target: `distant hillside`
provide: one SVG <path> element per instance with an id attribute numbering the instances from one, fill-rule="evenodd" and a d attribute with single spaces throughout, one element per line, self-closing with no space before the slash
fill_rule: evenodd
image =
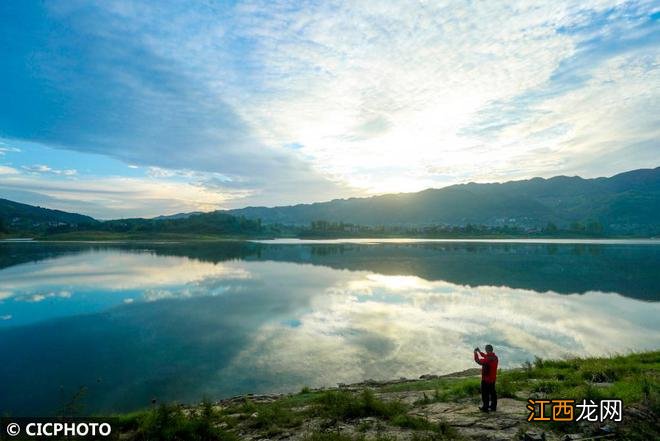
<path id="1" fill-rule="evenodd" d="M 240 236 L 261 237 L 278 233 L 270 227 L 262 227 L 260 221 L 232 215 L 219 211 L 208 213 L 188 213 L 149 219 L 139 218 L 98 221 L 88 216 L 43 208 L 6 200 L 0 198 L 0 235 L 6 234 L 10 236 L 55 237 L 66 239 L 93 239 L 136 238 L 203 236 Z"/>
<path id="2" fill-rule="evenodd" d="M 203 214 L 203 212 L 201 212 L 195 211 L 197 212 L 180 213 L 169 215 L 160 215 L 153 218 L 151 219 L 154 220 L 169 220 L 182 219 L 186 219 L 194 215 Z"/>
<path id="3" fill-rule="evenodd" d="M 76 227 L 82 225 L 97 225 L 99 222 L 91 217 L 79 214 L 71 213 L 24 204 L 4 199 L 0 199 L 0 232 L 6 230 L 29 231 L 44 231 L 50 228 L 68 226 Z"/>
<path id="4" fill-rule="evenodd" d="M 93 236 L 75 236 L 81 232 L 94 232 L 145 238 L 160 235 L 185 235 L 270 237 L 283 236 L 313 237 L 358 236 L 464 237 L 488 235 L 526 235 L 599 237 L 613 235 L 660 236 L 660 168 L 630 171 L 607 178 L 587 179 L 563 176 L 488 184 L 464 184 L 412 193 L 391 194 L 367 198 L 353 198 L 319 203 L 269 208 L 255 207 L 207 213 L 184 213 L 147 219 L 125 219 L 100 222 L 88 216 L 32 206 L 0 198 L 0 234 L 40 236 L 58 234 L 69 234 L 70 238 L 85 237 L 110 238 L 100 234 Z"/>
<path id="5" fill-rule="evenodd" d="M 263 207 L 250 207 L 227 211 L 232 214 L 260 220 L 267 224 L 307 225 L 319 220 L 367 225 L 402 226 L 457 225 L 475 224 L 493 226 L 511 225 L 529 229 L 546 227 L 549 222 L 561 228 L 569 228 L 573 223 L 596 224 L 606 232 L 622 234 L 660 234 L 660 168 L 642 169 L 623 173 L 607 178 L 584 179 L 579 177 L 560 176 L 548 179 L 537 178 L 503 183 L 479 184 L 474 183 L 455 185 L 439 189 L 430 189 L 414 193 L 391 194 L 366 198 L 341 199 L 328 202 L 269 208 Z"/>
<path id="6" fill-rule="evenodd" d="M 259 236 L 267 233 L 268 229 L 263 228 L 260 221 L 232 215 L 219 211 L 207 213 L 191 214 L 187 216 L 165 216 L 152 219 L 135 218 L 131 219 L 112 220 L 103 222 L 99 229 L 103 231 L 118 233 L 139 234 L 184 234 L 211 235 Z"/>

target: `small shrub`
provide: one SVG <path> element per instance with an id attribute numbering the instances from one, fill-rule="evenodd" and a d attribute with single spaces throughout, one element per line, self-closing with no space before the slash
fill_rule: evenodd
<path id="1" fill-rule="evenodd" d="M 336 432 L 315 432 L 308 434 L 304 437 L 304 441 L 355 441 L 350 436 L 346 435 Z"/>
<path id="2" fill-rule="evenodd" d="M 423 418 L 409 415 L 405 414 L 401 414 L 396 416 L 391 420 L 391 424 L 398 427 L 410 429 L 415 430 L 434 430 L 434 425 L 427 420 Z"/>
<path id="3" fill-rule="evenodd" d="M 644 402 L 649 402 L 651 397 L 652 385 L 646 377 L 642 377 L 638 380 L 641 386 L 643 397 Z"/>
<path id="4" fill-rule="evenodd" d="M 214 414 L 203 407 L 199 414 L 184 415 L 180 406 L 164 404 L 145 414 L 141 420 L 135 439 L 147 441 L 182 441 L 186 440 L 197 441 L 233 441 L 238 440 L 237 436 L 231 433 L 223 431 L 215 427 Z"/>
<path id="5" fill-rule="evenodd" d="M 431 403 L 435 401 L 434 400 L 426 395 L 425 391 L 423 394 L 423 397 L 415 401 L 414 405 L 426 405 Z"/>
<path id="6" fill-rule="evenodd" d="M 342 391 L 329 391 L 319 396 L 316 400 L 316 413 L 320 415 L 327 416 L 337 419 L 346 420 L 372 416 L 390 419 L 397 415 L 404 413 L 408 407 L 398 401 L 383 401 L 377 398 L 371 390 L 366 389 L 358 394 Z"/>
<path id="7" fill-rule="evenodd" d="M 544 361 L 541 357 L 537 356 L 535 356 L 534 365 L 535 368 L 538 369 L 543 369 L 544 365 Z"/>
<path id="8" fill-rule="evenodd" d="M 535 385 L 532 389 L 533 392 L 543 393 L 546 394 L 551 394 L 560 390 L 561 387 L 561 383 L 555 380 L 548 381 L 541 381 Z"/>
<path id="9" fill-rule="evenodd" d="M 251 400 L 247 398 L 245 398 L 242 403 L 234 405 L 227 407 L 224 411 L 225 414 L 245 414 L 249 415 L 257 411 L 257 407 L 255 403 Z"/>
<path id="10" fill-rule="evenodd" d="M 455 441 L 464 439 L 454 427 L 443 421 L 436 425 L 432 425 L 432 430 L 422 433 L 414 433 L 412 437 L 412 441 Z"/>
<path id="11" fill-rule="evenodd" d="M 447 439 L 457 440 L 462 439 L 457 429 L 455 428 L 445 421 L 440 421 L 437 426 L 436 432 Z"/>
<path id="12" fill-rule="evenodd" d="M 603 398 L 601 390 L 590 383 L 588 383 L 578 388 L 581 389 L 582 394 L 583 398 L 596 400 Z"/>
<path id="13" fill-rule="evenodd" d="M 447 387 L 439 392 L 439 401 L 453 401 L 459 399 L 471 397 L 480 394 L 480 379 L 469 378 L 447 384 Z"/>
<path id="14" fill-rule="evenodd" d="M 144 412 L 140 411 L 141 412 L 136 412 L 115 416 L 115 423 L 120 430 L 125 431 L 130 431 L 137 430 L 139 426 L 141 418 L 144 418 Z"/>
<path id="15" fill-rule="evenodd" d="M 616 381 L 619 376 L 619 372 L 615 368 L 610 366 L 599 365 L 595 365 L 583 366 L 581 369 L 581 375 L 584 380 L 594 383 L 607 383 Z"/>
<path id="16" fill-rule="evenodd" d="M 302 422 L 302 417 L 291 409 L 284 406 L 281 403 L 276 402 L 262 405 L 257 407 L 257 411 L 253 413 L 254 417 L 250 417 L 248 424 L 251 427 L 262 430 L 271 435 L 281 432 L 283 428 L 289 428 L 299 426 Z"/>
<path id="17" fill-rule="evenodd" d="M 516 398 L 516 388 L 515 386 L 508 376 L 504 375 L 500 377 L 497 386 L 496 384 L 497 395 L 502 398 Z"/>
<path id="18" fill-rule="evenodd" d="M 363 433 L 368 431 L 372 428 L 373 424 L 373 421 L 367 420 L 363 421 L 357 426 L 357 431 Z"/>

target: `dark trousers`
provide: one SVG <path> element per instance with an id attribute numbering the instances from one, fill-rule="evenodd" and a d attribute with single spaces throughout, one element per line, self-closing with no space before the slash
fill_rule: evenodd
<path id="1" fill-rule="evenodd" d="M 481 390 L 483 405 L 484 409 L 496 410 L 497 406 L 497 396 L 495 386 L 495 382 L 490 383 L 483 381 L 481 383 Z"/>

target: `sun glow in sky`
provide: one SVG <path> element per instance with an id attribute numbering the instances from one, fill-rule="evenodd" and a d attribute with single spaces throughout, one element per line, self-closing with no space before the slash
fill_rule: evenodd
<path id="1" fill-rule="evenodd" d="M 653 1 L 504 1 L 500 2 L 428 1 L 120 1 L 72 1 L 60 2 L 1 2 L 0 20 L 0 197 L 107 218 L 141 216 L 254 205 L 277 205 L 392 192 L 413 191 L 471 181 L 488 182 L 564 174 L 596 177 L 660 164 L 660 7 Z"/>

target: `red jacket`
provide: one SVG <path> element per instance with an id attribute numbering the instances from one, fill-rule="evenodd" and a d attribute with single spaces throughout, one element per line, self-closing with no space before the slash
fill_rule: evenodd
<path id="1" fill-rule="evenodd" d="M 489 383 L 494 383 L 496 380 L 498 364 L 498 358 L 495 353 L 484 353 L 479 351 L 474 353 L 474 360 L 482 366 L 482 381 Z M 478 354 L 481 355 L 482 358 L 479 358 Z"/>

